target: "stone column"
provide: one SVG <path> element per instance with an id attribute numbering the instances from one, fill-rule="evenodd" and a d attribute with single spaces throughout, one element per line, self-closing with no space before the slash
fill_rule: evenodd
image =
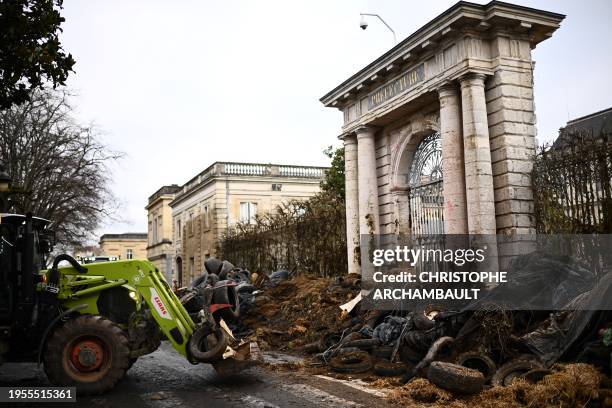
<path id="1" fill-rule="evenodd" d="M 378 187 L 376 171 L 375 138 L 375 129 L 368 126 L 362 126 L 355 130 L 358 144 L 358 165 L 359 229 L 361 235 L 375 234 L 379 234 L 380 228 L 379 224 Z"/>
<path id="2" fill-rule="evenodd" d="M 345 198 L 346 220 L 346 233 L 347 251 L 348 273 L 360 273 L 360 266 L 359 261 L 360 257 L 359 212 L 358 168 L 358 156 L 356 135 L 344 135 L 345 175 Z"/>
<path id="3" fill-rule="evenodd" d="M 465 175 L 468 222 L 468 229 L 470 234 L 496 234 L 496 226 L 493 183 L 488 123 L 484 88 L 485 74 L 470 73 L 460 79 L 462 100 Z"/>
<path id="4" fill-rule="evenodd" d="M 461 102 L 458 88 L 456 84 L 447 82 L 438 89 L 440 104 L 440 124 L 442 143 L 442 154 L 443 178 L 445 231 L 448 234 L 468 234 L 468 229 L 465 178 L 464 151 L 462 133 L 461 110 Z"/>

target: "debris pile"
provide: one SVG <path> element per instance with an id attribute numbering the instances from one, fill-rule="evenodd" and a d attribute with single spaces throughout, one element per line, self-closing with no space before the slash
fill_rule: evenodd
<path id="1" fill-rule="evenodd" d="M 458 406 L 573 406 L 591 401 L 612 403 L 612 394 L 600 385 L 611 382 L 602 374 L 609 374 L 612 339 L 612 312 L 595 308 L 576 307 L 577 301 L 593 305 L 593 301 L 607 294 L 612 285 L 612 279 L 604 279 L 590 292 L 583 292 L 573 300 L 574 307 L 555 312 L 487 310 L 451 311 L 432 305 L 421 310 L 405 311 L 366 311 L 361 308 L 360 276 L 354 275 L 334 279 L 302 275 L 294 276 L 290 271 L 279 271 L 266 275 L 252 274 L 229 263 L 209 259 L 210 269 L 218 268 L 219 274 L 208 273 L 193 282 L 207 282 L 215 288 L 222 281 L 234 288 L 234 296 L 218 298 L 233 305 L 236 312 L 226 317 L 235 337 L 257 341 L 262 350 L 292 351 L 311 355 L 305 369 L 335 374 L 340 377 L 349 375 L 371 380 L 380 377 L 395 377 L 396 388 L 389 398 L 394 402 Z M 533 257 L 522 262 L 536 261 L 545 266 L 546 260 Z M 550 284 L 551 293 L 559 289 Z"/>

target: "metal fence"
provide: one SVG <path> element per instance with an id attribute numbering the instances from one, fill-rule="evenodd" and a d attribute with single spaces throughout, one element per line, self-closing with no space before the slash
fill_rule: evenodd
<path id="1" fill-rule="evenodd" d="M 553 145 L 541 148 L 537 155 L 533 172 L 534 196 L 537 229 L 538 233 L 555 234 L 612 233 L 612 191 L 611 187 L 612 165 L 612 135 L 608 134 L 593 135 L 584 132 L 563 135 Z"/>

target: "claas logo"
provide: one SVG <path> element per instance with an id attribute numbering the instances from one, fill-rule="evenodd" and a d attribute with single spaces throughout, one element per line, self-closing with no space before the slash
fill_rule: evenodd
<path id="1" fill-rule="evenodd" d="M 164 305 L 160 299 L 159 297 L 155 297 L 154 300 L 158 306 L 160 310 L 162 315 L 166 315 L 167 313 L 167 311 Z"/>
<path id="2" fill-rule="evenodd" d="M 162 318 L 167 319 L 172 319 L 172 318 L 169 312 L 164 304 L 155 288 L 150 288 L 151 292 L 151 297 L 153 305 L 153 306 L 157 312 Z"/>

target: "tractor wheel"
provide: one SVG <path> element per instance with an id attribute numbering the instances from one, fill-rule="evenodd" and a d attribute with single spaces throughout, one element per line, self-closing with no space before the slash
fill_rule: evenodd
<path id="1" fill-rule="evenodd" d="M 111 321 L 100 316 L 84 315 L 69 321 L 55 331 L 47 344 L 44 359 L 44 367 L 48 378 L 56 386 L 76 386 L 78 393 L 83 395 L 90 394 L 97 394 L 110 390 L 125 375 L 130 363 L 130 351 L 126 334 L 121 328 Z"/>
<path id="2" fill-rule="evenodd" d="M 134 364 L 135 364 L 138 359 L 139 358 L 130 358 L 128 363 L 128 367 L 127 370 L 131 369 Z"/>

